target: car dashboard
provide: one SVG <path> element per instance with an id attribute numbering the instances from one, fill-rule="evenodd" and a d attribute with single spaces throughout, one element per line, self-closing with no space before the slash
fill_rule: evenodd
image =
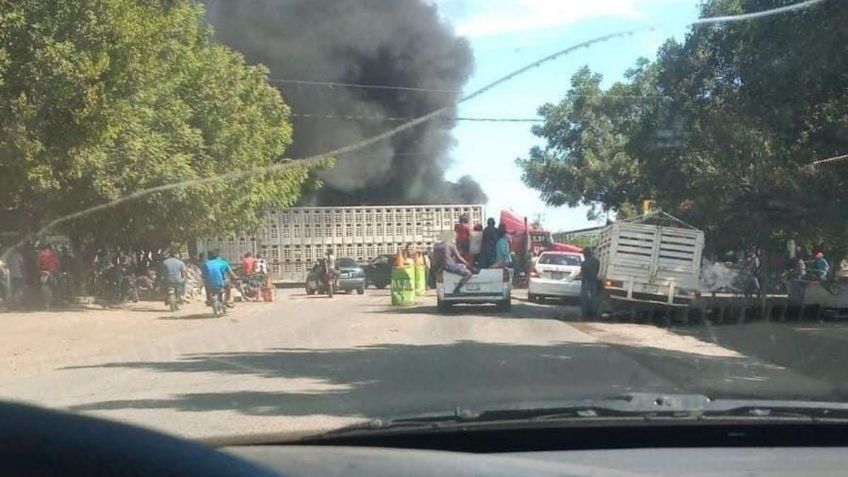
<path id="1" fill-rule="evenodd" d="M 522 477 L 527 476 L 573 476 L 614 477 L 635 475 L 652 476 L 750 477 L 755 476 L 843 476 L 848 472 L 848 453 L 841 447 L 752 448 L 748 447 L 702 448 L 661 448 L 530 452 L 487 454 L 410 449 L 327 446 L 245 446 L 225 448 L 226 452 L 287 476 L 296 477 L 454 476 Z"/>

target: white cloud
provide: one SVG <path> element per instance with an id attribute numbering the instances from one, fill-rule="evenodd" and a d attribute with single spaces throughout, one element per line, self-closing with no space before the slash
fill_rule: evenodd
<path id="1" fill-rule="evenodd" d="M 431 0 L 454 24 L 458 34 L 469 37 L 481 37 L 544 29 L 562 26 L 593 18 L 608 17 L 642 18 L 641 8 L 649 4 L 654 4 L 669 0 Z"/>

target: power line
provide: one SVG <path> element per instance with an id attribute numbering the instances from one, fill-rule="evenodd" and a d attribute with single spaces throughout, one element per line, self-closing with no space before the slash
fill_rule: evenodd
<path id="1" fill-rule="evenodd" d="M 272 78 L 267 81 L 275 83 L 297 84 L 330 87 L 341 87 L 367 89 L 396 90 L 401 91 L 428 92 L 448 94 L 461 94 L 460 90 L 454 90 L 430 88 L 406 86 L 382 85 L 355 83 L 351 83 L 327 81 L 317 81 L 290 79 L 278 79 Z"/>
<path id="2" fill-rule="evenodd" d="M 419 87 L 371 84 L 305 80 L 271 78 L 267 80 L 272 83 L 277 83 L 307 85 L 329 87 L 370 89 L 391 90 L 417 92 L 426 92 L 450 94 L 461 94 L 461 90 L 442 89 Z M 599 96 L 603 98 L 617 98 L 650 99 L 657 98 L 666 99 L 670 96 L 659 94 L 610 94 L 603 92 Z M 575 98 L 592 97 L 597 95 L 591 94 L 585 94 L 569 93 L 568 96 Z"/>
<path id="3" fill-rule="evenodd" d="M 415 117 L 396 117 L 376 116 L 354 115 L 309 114 L 307 113 L 292 113 L 291 116 L 296 118 L 317 119 L 346 120 L 362 120 L 377 121 L 400 122 L 416 119 Z M 438 119 L 458 121 L 479 122 L 504 122 L 527 123 L 535 123 L 544 122 L 543 118 L 519 118 L 473 117 L 449 117 L 444 117 Z"/>
<path id="4" fill-rule="evenodd" d="M 848 154 L 843 154 L 843 155 L 817 160 L 810 163 L 814 166 L 817 166 L 830 163 L 844 160 L 848 159 Z"/>

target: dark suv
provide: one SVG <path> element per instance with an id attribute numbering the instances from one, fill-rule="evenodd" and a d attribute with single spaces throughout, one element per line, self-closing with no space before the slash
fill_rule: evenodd
<path id="1" fill-rule="evenodd" d="M 371 260 L 365 267 L 366 281 L 366 286 L 372 284 L 379 289 L 385 288 L 391 281 L 391 271 L 395 255 L 385 254 L 384 255 L 380 255 Z"/>

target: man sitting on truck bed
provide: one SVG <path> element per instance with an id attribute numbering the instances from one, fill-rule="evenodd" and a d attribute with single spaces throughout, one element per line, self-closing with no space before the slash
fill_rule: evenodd
<path id="1" fill-rule="evenodd" d="M 462 256 L 454 241 L 446 240 L 440 248 L 441 252 L 444 256 L 443 265 L 444 271 L 460 275 L 463 277 L 452 292 L 454 294 L 458 293 L 462 286 L 471 278 L 472 274 L 469 264 Z"/>

